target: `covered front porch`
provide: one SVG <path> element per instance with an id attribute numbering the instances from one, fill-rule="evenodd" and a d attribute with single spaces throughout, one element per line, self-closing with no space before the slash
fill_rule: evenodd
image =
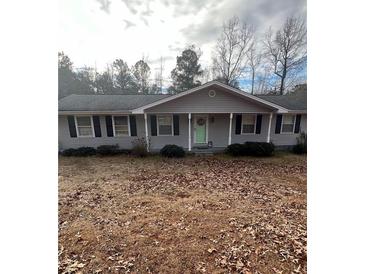
<path id="1" fill-rule="evenodd" d="M 197 152 L 209 151 L 213 152 L 222 150 L 232 143 L 243 143 L 249 141 L 266 142 L 270 142 L 270 135 L 272 124 L 273 113 L 144 113 L 144 122 L 146 138 L 150 140 L 150 144 L 149 151 L 155 151 L 160 149 L 167 144 L 175 144 L 181 146 L 188 151 Z"/>

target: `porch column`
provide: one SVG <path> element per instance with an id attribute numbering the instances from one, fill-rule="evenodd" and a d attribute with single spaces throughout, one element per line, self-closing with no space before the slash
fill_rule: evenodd
<path id="1" fill-rule="evenodd" d="M 231 145 L 232 139 L 231 141 L 232 137 L 232 125 L 233 113 L 230 113 L 230 117 L 229 130 L 229 134 L 228 145 Z"/>
<path id="2" fill-rule="evenodd" d="M 189 113 L 188 116 L 189 123 L 188 134 L 188 139 L 189 137 L 188 144 L 188 150 L 191 151 L 191 113 Z"/>
<path id="3" fill-rule="evenodd" d="M 145 129 L 145 133 L 147 145 L 147 149 L 148 153 L 150 149 L 149 146 L 150 145 L 149 142 L 148 128 L 147 119 L 147 113 L 144 113 Z"/>
<path id="4" fill-rule="evenodd" d="M 271 113 L 270 112 L 269 123 L 268 128 L 267 143 L 271 142 L 270 141 L 271 130 L 272 118 L 273 114 Z"/>

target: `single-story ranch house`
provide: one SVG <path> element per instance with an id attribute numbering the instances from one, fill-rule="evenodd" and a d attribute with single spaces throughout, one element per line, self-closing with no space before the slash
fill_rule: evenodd
<path id="1" fill-rule="evenodd" d="M 137 138 L 144 137 L 150 140 L 149 151 L 157 151 L 167 144 L 175 144 L 181 146 L 188 151 L 192 151 L 206 147 L 212 150 L 221 150 L 234 143 L 243 143 L 247 141 L 272 142 L 279 147 L 286 147 L 295 145 L 300 132 L 306 132 L 307 117 L 306 92 L 300 92 L 288 95 L 252 95 L 216 81 L 212 81 L 200 86 L 175 95 L 70 95 L 59 100 L 59 150 L 86 146 L 97 147 L 101 145 L 113 145 L 118 144 L 120 148 L 127 149 L 132 148 L 132 141 Z"/>

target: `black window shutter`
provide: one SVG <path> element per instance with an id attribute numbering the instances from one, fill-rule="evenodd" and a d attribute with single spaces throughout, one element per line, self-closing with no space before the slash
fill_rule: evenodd
<path id="1" fill-rule="evenodd" d="M 113 132 L 113 128 L 112 117 L 110 116 L 105 116 L 105 120 L 106 124 L 107 135 L 108 137 L 112 137 L 114 136 Z"/>
<path id="2" fill-rule="evenodd" d="M 242 116 L 241 114 L 237 114 L 236 117 L 236 125 L 235 134 L 241 134 L 241 128 L 242 120 Z"/>
<path id="3" fill-rule="evenodd" d="M 137 136 L 136 118 L 136 116 L 135 115 L 131 115 L 129 116 L 130 132 L 131 136 Z"/>
<path id="4" fill-rule="evenodd" d="M 258 114 L 256 118 L 256 132 L 254 133 L 259 134 L 261 133 L 262 115 L 261 114 Z"/>
<path id="5" fill-rule="evenodd" d="M 101 137 L 100 119 L 99 116 L 94 116 L 92 117 L 93 121 L 94 129 L 95 137 Z"/>
<path id="6" fill-rule="evenodd" d="M 295 128 L 294 133 L 299 133 L 300 129 L 301 116 L 302 115 L 298 114 L 296 116 Z"/>
<path id="7" fill-rule="evenodd" d="M 151 136 L 157 136 L 157 122 L 156 115 L 150 115 L 151 125 Z"/>
<path id="8" fill-rule="evenodd" d="M 177 135 L 175 136 L 179 135 L 179 115 L 173 115 L 173 123 L 174 135 Z"/>
<path id="9" fill-rule="evenodd" d="M 282 114 L 278 114 L 276 119 L 276 123 L 275 132 L 276 134 L 280 134 L 281 132 L 282 116 Z"/>
<path id="10" fill-rule="evenodd" d="M 74 138 L 78 136 L 77 135 L 75 123 L 74 116 L 67 116 L 68 122 L 69 127 L 70 137 Z"/>

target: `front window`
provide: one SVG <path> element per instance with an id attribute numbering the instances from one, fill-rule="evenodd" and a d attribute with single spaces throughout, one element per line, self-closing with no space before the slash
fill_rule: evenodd
<path id="1" fill-rule="evenodd" d="M 129 131 L 128 116 L 113 116 L 114 124 L 114 136 L 129 136 Z"/>
<path id="2" fill-rule="evenodd" d="M 256 121 L 256 115 L 254 114 L 243 114 L 242 117 L 242 134 L 253 134 L 255 133 Z"/>
<path id="3" fill-rule="evenodd" d="M 93 137 L 93 132 L 92 121 L 90 116 L 78 116 L 76 117 L 76 121 L 78 137 Z"/>
<path id="4" fill-rule="evenodd" d="M 172 120 L 172 116 L 170 115 L 162 115 L 157 117 L 159 118 L 157 119 L 158 123 L 158 135 L 172 135 L 173 129 Z"/>
<path id="5" fill-rule="evenodd" d="M 281 132 L 284 133 L 292 133 L 294 132 L 295 116 L 296 115 L 283 115 L 283 119 Z"/>

